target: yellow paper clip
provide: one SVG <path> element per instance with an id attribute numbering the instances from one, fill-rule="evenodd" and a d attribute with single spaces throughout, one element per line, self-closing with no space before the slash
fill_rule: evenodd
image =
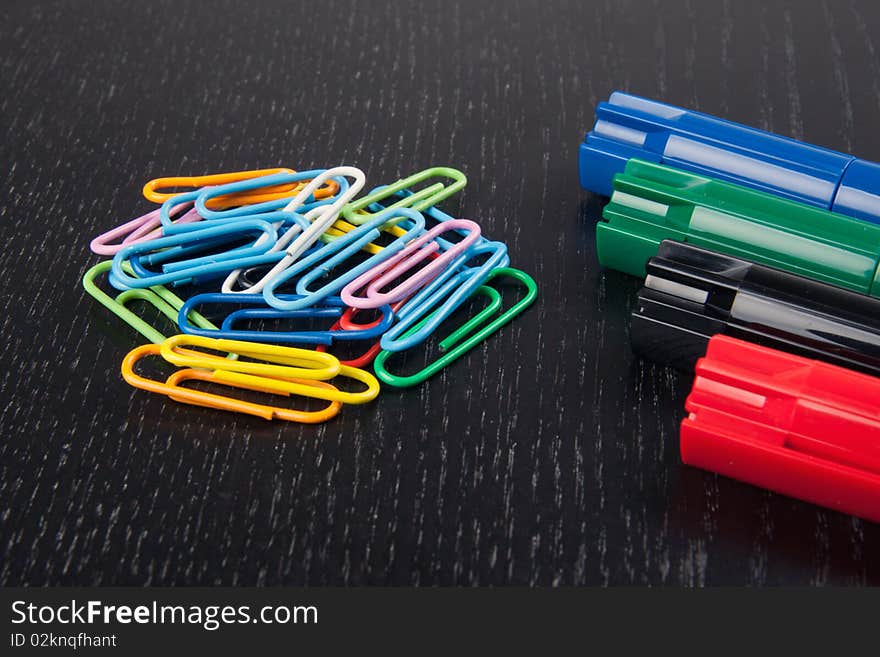
<path id="1" fill-rule="evenodd" d="M 246 382 L 217 379 L 217 371 L 194 369 L 187 368 L 173 373 L 164 383 L 135 374 L 134 367 L 140 359 L 149 355 L 160 355 L 161 345 L 147 344 L 136 348 L 129 352 L 123 360 L 121 369 L 123 378 L 132 386 L 151 392 L 165 395 L 178 402 L 204 407 L 242 413 L 259 417 L 269 420 L 275 419 L 303 423 L 320 423 L 335 417 L 341 409 L 342 403 L 334 400 L 323 409 L 316 411 L 307 411 L 281 408 L 248 402 L 233 398 L 183 387 L 179 383 L 188 380 L 206 381 L 241 389 L 279 394 L 289 396 L 289 392 L 260 384 L 260 377 L 250 377 L 255 380 Z M 304 388 L 314 390 L 336 390 L 331 384 L 321 381 L 310 381 L 304 380 L 299 382 Z"/>
<path id="2" fill-rule="evenodd" d="M 138 347 L 127 355 L 122 365 L 123 378 L 133 386 L 164 395 L 181 402 L 232 411 L 238 411 L 270 419 L 276 418 L 302 422 L 320 422 L 338 413 L 337 404 L 361 404 L 374 400 L 380 390 L 378 380 L 368 371 L 343 365 L 331 354 L 291 347 L 189 335 L 176 335 L 168 338 L 160 344 Z M 237 388 L 286 395 L 292 394 L 329 401 L 333 403 L 320 412 L 295 411 L 245 402 L 231 398 L 184 388 L 178 384 L 187 380 L 208 381 Z M 173 374 L 163 383 L 142 377 L 134 372 L 134 364 L 144 355 L 160 355 L 169 363 L 186 368 Z M 344 391 L 325 381 L 338 376 L 350 378 L 363 384 L 365 389 L 355 392 Z M 190 348 L 198 347 L 263 362 L 230 358 Z"/>
<path id="3" fill-rule="evenodd" d="M 326 230 L 320 239 L 324 242 L 328 242 L 337 237 L 341 236 L 359 227 L 339 218 L 327 232 Z M 387 232 L 395 238 L 398 238 L 406 235 L 407 231 L 403 228 L 397 225 L 386 225 L 381 228 L 382 232 Z M 382 251 L 384 247 L 372 241 L 363 247 L 362 251 L 372 254 L 376 254 Z"/>
<path id="4" fill-rule="evenodd" d="M 380 391 L 379 382 L 370 372 L 356 368 L 342 365 L 336 357 L 330 354 L 312 350 L 268 344 L 181 334 L 167 338 L 160 346 L 161 356 L 170 363 L 180 366 L 215 370 L 215 380 L 228 383 L 239 382 L 248 386 L 260 385 L 269 390 L 291 393 L 350 404 L 362 404 L 374 400 Z M 346 377 L 364 384 L 365 389 L 357 392 L 348 392 L 335 389 L 306 389 L 300 380 L 328 380 L 337 376 Z M 262 361 L 258 363 L 240 360 L 234 360 L 190 349 L 185 347 L 200 347 Z"/>
<path id="5" fill-rule="evenodd" d="M 305 349 L 244 341 L 180 334 L 168 338 L 162 342 L 160 352 L 165 361 L 181 367 L 190 367 L 261 376 L 317 380 L 329 380 L 340 373 L 340 362 L 330 354 Z M 239 360 L 231 361 L 224 357 L 184 347 L 199 347 L 234 354 L 265 362 L 252 362 Z"/>

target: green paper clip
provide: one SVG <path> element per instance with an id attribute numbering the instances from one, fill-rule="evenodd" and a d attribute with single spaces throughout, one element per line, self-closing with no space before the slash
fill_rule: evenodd
<path id="1" fill-rule="evenodd" d="M 376 190 L 369 194 L 346 205 L 341 214 L 350 223 L 360 225 L 376 214 L 366 210 L 371 204 L 385 200 L 396 194 L 430 178 L 448 178 L 453 182 L 448 185 L 441 182 L 436 182 L 405 197 L 388 206 L 384 206 L 383 210 L 402 208 L 408 208 L 421 212 L 441 202 L 464 188 L 467 182 L 466 176 L 459 170 L 447 167 L 433 167 L 416 173 Z"/>
<path id="2" fill-rule="evenodd" d="M 376 375 L 382 382 L 394 387 L 403 388 L 414 386 L 426 380 L 469 351 L 511 321 L 529 307 L 537 298 L 537 286 L 532 277 L 518 269 L 508 268 L 497 268 L 490 273 L 486 282 L 498 276 L 509 276 L 521 282 L 527 290 L 526 295 L 510 308 L 488 323 L 489 318 L 499 310 L 502 304 L 500 293 L 495 289 L 484 285 L 477 288 L 472 296 L 481 295 L 489 298 L 489 304 L 465 323 L 441 341 L 439 346 L 445 353 L 436 360 L 414 374 L 405 376 L 393 374 L 387 371 L 384 364 L 391 355 L 402 352 L 381 351 L 373 362 Z M 430 319 L 430 315 L 406 332 L 402 338 L 416 331 Z"/>
<path id="3" fill-rule="evenodd" d="M 167 338 L 124 305 L 135 299 L 146 301 L 176 324 L 179 310 L 185 302 L 163 286 L 153 286 L 147 289 L 127 289 L 114 298 L 99 288 L 95 281 L 97 276 L 110 270 L 113 261 L 103 261 L 92 267 L 85 273 L 82 280 L 83 286 L 89 294 L 152 343 L 159 344 Z M 189 315 L 192 322 L 202 328 L 217 330 L 216 326 L 199 313 L 194 312 Z M 135 275 L 127 261 L 121 267 L 130 275 Z"/>
<path id="4" fill-rule="evenodd" d="M 598 257 L 602 265 L 644 278 L 646 260 L 656 255 L 661 241 L 667 239 L 684 242 L 874 296 L 880 296 L 880 225 L 823 210 L 762 192 L 643 161 L 629 160 L 623 173 L 614 177 L 613 194 L 596 229 Z"/>

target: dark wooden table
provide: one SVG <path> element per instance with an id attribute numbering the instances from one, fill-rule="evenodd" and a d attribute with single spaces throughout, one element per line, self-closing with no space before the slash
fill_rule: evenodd
<path id="1" fill-rule="evenodd" d="M 578 189 L 575 155 L 598 102 L 616 88 L 655 97 L 880 161 L 880 7 L 874 2 L 433 2 L 425 4 L 352 2 L 46 2 L 6 0 L 0 8 L 0 183 L 2 371 L 0 378 L 0 584 L 160 585 L 243 584 L 879 584 L 880 527 L 680 465 L 677 436 L 690 377 L 634 359 L 628 345 L 628 314 L 640 281 L 597 267 L 593 228 L 604 201 Z M 338 418 L 318 428 L 279 423 L 184 406 L 128 387 L 118 374 L 121 357 L 141 340 L 83 293 L 79 277 L 98 258 L 87 250 L 91 237 L 150 207 L 138 191 L 152 177 L 284 165 L 308 169 L 343 163 L 360 166 L 373 186 L 432 165 L 458 166 L 470 177 L 466 191 L 447 208 L 481 223 L 487 235 L 508 242 L 513 263 L 536 276 L 541 300 L 519 320 L 427 384 L 401 393 L 388 389 L 370 406 L 346 408 Z"/>

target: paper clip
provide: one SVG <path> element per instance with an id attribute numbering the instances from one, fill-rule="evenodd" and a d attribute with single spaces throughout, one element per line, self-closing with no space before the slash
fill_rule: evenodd
<path id="1" fill-rule="evenodd" d="M 341 316 L 331 327 L 330 331 L 341 330 L 349 332 L 370 330 L 383 322 L 383 317 L 364 324 L 354 323 L 354 316 L 359 310 L 348 306 Z M 340 359 L 340 363 L 351 367 L 362 368 L 369 366 L 381 351 L 381 345 L 379 339 L 362 354 L 345 360 Z M 396 312 L 406 301 L 401 301 L 391 307 L 392 312 Z M 326 351 L 327 345 L 321 344 L 315 347 L 317 351 Z"/>
<path id="2" fill-rule="evenodd" d="M 325 168 L 291 173 L 280 173 L 204 188 L 191 192 L 197 211 L 208 220 L 219 220 L 265 213 L 283 209 L 307 185 L 315 178 L 326 173 Z M 292 185 L 296 187 L 296 192 L 287 195 L 258 202 L 229 207 L 216 208 L 217 200 L 232 196 L 244 195 L 259 196 L 260 190 L 274 188 L 283 185 Z M 330 195 L 322 194 L 320 199 L 313 193 L 308 196 L 297 210 L 302 213 L 307 205 L 321 206 L 330 204 L 338 198 L 338 194 Z M 340 194 L 345 193 L 349 187 L 348 181 L 342 176 L 325 178 L 326 181 L 331 181 Z"/>
<path id="3" fill-rule="evenodd" d="M 164 177 L 151 180 L 144 185 L 143 194 L 148 200 L 158 203 L 163 203 L 181 192 L 159 192 L 165 188 L 181 188 L 195 190 L 206 187 L 210 187 L 277 174 L 296 174 L 294 170 L 282 167 L 276 168 L 185 177 Z M 290 198 L 308 181 L 300 179 L 296 181 L 287 181 L 267 187 L 259 192 L 228 193 L 213 198 L 210 205 L 214 209 L 259 203 L 279 199 Z M 333 196 L 338 188 L 335 181 L 330 180 L 325 187 L 316 190 L 315 195 L 318 199 Z"/>
<path id="4" fill-rule="evenodd" d="M 207 277 L 225 273 L 234 268 L 258 265 L 273 261 L 273 254 L 266 253 L 277 238 L 277 231 L 271 223 L 257 219 L 243 219 L 234 223 L 223 223 L 196 231 L 187 232 L 127 246 L 114 255 L 112 270 L 111 284 L 120 289 L 169 284 L 178 285 L 191 282 L 195 277 Z M 226 243 L 239 241 L 248 234 L 258 234 L 252 245 L 205 257 L 191 259 L 165 266 L 165 271 L 160 273 L 139 269 L 137 265 L 143 255 L 148 264 L 159 264 L 170 257 L 218 246 Z M 122 270 L 121 262 L 133 259 L 132 267 L 139 278 L 129 276 Z M 260 245 L 260 238 L 264 235 L 269 237 Z M 174 251 L 168 247 L 186 247 Z"/>
<path id="5" fill-rule="evenodd" d="M 155 209 L 147 213 L 120 225 L 94 238 L 90 244 L 90 249 L 95 253 L 101 255 L 114 255 L 126 245 L 153 239 L 159 234 L 157 230 L 161 225 L 160 213 L 162 209 Z M 174 218 L 169 217 L 169 223 L 173 225 L 190 223 L 198 221 L 200 217 L 192 207 L 182 206 Z M 110 244 L 111 240 L 123 238 L 120 242 Z"/>
<path id="6" fill-rule="evenodd" d="M 124 305 L 135 299 L 147 301 L 173 322 L 177 321 L 179 309 L 184 305 L 184 301 L 162 286 L 154 286 L 149 289 L 129 289 L 122 292 L 114 298 L 99 288 L 96 282 L 96 277 L 111 270 L 112 261 L 103 261 L 86 271 L 82 280 L 84 288 L 90 295 L 152 343 L 160 343 L 167 338 Z M 215 325 L 197 312 L 192 312 L 187 314 L 187 321 L 204 330 L 217 329 Z M 121 267 L 128 273 L 132 273 L 129 263 L 124 262 Z"/>
<path id="7" fill-rule="evenodd" d="M 377 215 L 367 222 L 347 233 L 342 237 L 319 248 L 313 253 L 295 263 L 266 282 L 262 292 L 266 302 L 273 307 L 283 310 L 295 310 L 308 307 L 331 295 L 337 294 L 350 282 L 365 272 L 372 270 L 405 248 L 424 229 L 424 219 L 420 212 L 408 209 L 392 209 Z M 381 226 L 390 222 L 396 223 L 408 219 L 409 228 L 387 245 L 366 260 L 314 291 L 307 287 L 362 250 L 364 246 L 379 236 Z M 286 281 L 302 272 L 302 277 L 298 280 L 296 289 L 299 297 L 283 299 L 274 291 Z"/>
<path id="8" fill-rule="evenodd" d="M 210 210 L 205 204 L 212 199 L 211 193 L 230 195 L 229 190 L 253 189 L 272 181 L 307 181 L 314 172 L 310 171 L 297 174 L 280 174 L 233 183 L 219 187 L 205 188 L 180 194 L 164 202 L 158 212 L 164 235 L 201 229 L 206 226 L 237 221 L 243 218 L 256 218 L 266 221 L 272 221 L 278 230 L 284 225 L 298 224 L 300 230 L 308 227 L 309 221 L 302 215 L 306 212 L 332 203 L 336 198 L 313 201 L 300 207 L 297 212 L 281 210 L 288 202 L 288 198 L 249 205 L 243 205 L 220 211 Z M 193 202 L 195 211 L 203 223 L 198 225 L 172 220 L 171 215 L 178 206 L 189 204 Z M 340 179 L 347 190 L 348 186 L 344 179 Z"/>
<path id="9" fill-rule="evenodd" d="M 493 334 L 520 314 L 534 302 L 537 296 L 537 287 L 535 281 L 526 273 L 516 269 L 504 267 L 495 269 L 489 274 L 487 281 L 500 276 L 510 276 L 526 286 L 526 295 L 510 308 L 487 323 L 489 317 L 497 312 L 501 303 L 500 293 L 493 288 L 484 285 L 476 289 L 475 293 L 489 298 L 490 304 L 440 342 L 440 349 L 444 351 L 443 355 L 416 373 L 404 376 L 389 373 L 384 364 L 392 354 L 397 353 L 384 350 L 379 353 L 374 362 L 374 370 L 380 381 L 397 388 L 404 388 L 416 385 L 431 377 Z M 420 327 L 421 322 L 410 329 L 411 332 L 417 331 Z M 430 317 L 421 321 L 426 323 Z"/>
<path id="10" fill-rule="evenodd" d="M 125 245 L 155 238 L 162 234 L 159 226 L 164 223 L 166 227 L 199 221 L 201 217 L 189 204 L 182 204 L 174 206 L 186 205 L 179 210 L 177 217 L 173 221 L 169 216 L 162 220 L 161 209 L 154 210 L 105 232 L 92 240 L 90 247 L 93 252 L 102 255 L 113 255 Z M 161 203 L 173 198 L 181 196 L 181 192 L 171 193 L 162 193 L 155 190 L 161 187 L 188 187 L 217 184 L 262 176 L 272 173 L 286 172 L 294 173 L 291 169 L 280 168 L 262 170 L 217 174 L 193 177 L 175 177 L 159 178 L 148 182 L 144 187 L 144 196 L 149 200 Z M 215 205 L 222 206 L 226 203 L 241 204 L 249 202 L 255 195 L 230 194 L 222 199 L 215 199 Z M 269 192 L 261 196 L 277 198 L 279 191 L 292 190 L 298 185 L 288 184 L 270 188 Z M 124 238 L 120 243 L 109 244 L 110 240 Z M 286 195 L 290 196 L 295 192 L 287 191 Z"/>
<path id="11" fill-rule="evenodd" d="M 180 383 L 187 380 L 206 381 L 235 388 L 279 394 L 289 396 L 289 392 L 278 389 L 274 384 L 278 381 L 254 376 L 243 380 L 231 380 L 218 375 L 218 371 L 189 368 L 175 372 L 163 383 L 135 374 L 134 367 L 140 359 L 148 355 L 160 355 L 161 345 L 150 344 L 135 348 L 127 354 L 122 363 L 121 370 L 124 380 L 134 387 L 155 393 L 165 395 L 176 401 L 198 406 L 248 414 L 269 420 L 276 419 L 302 423 L 319 423 L 331 419 L 339 413 L 343 404 L 338 401 L 330 401 L 329 405 L 319 411 L 307 411 L 286 409 L 247 402 L 232 398 L 182 387 Z M 305 389 L 332 391 L 337 389 L 331 384 L 316 380 L 300 380 L 290 379 L 288 383 L 293 383 Z"/>
<path id="12" fill-rule="evenodd" d="M 363 370 L 342 365 L 331 354 L 297 348 L 234 340 L 218 339 L 189 335 L 177 335 L 167 339 L 162 343 L 160 353 L 165 360 L 178 366 L 217 370 L 214 377 L 219 381 L 234 381 L 261 385 L 265 388 L 351 404 L 361 404 L 373 400 L 379 393 L 379 383 L 373 375 Z M 337 375 L 355 380 L 367 386 L 364 390 L 358 392 L 318 389 L 313 391 L 292 379 L 327 380 Z M 257 363 L 239 360 L 232 360 L 182 347 L 197 346 L 264 361 Z M 252 375 L 257 375 L 258 381 L 254 381 Z"/>
<path id="13" fill-rule="evenodd" d="M 453 260 L 473 246 L 480 236 L 480 228 L 476 223 L 465 219 L 454 219 L 436 226 L 411 242 L 401 251 L 372 269 L 365 272 L 347 284 L 342 290 L 340 296 L 347 305 L 359 308 L 375 308 L 379 306 L 396 302 L 409 296 L 422 287 L 448 267 Z M 440 256 L 435 258 L 390 290 L 384 292 L 380 290 L 434 254 L 440 247 L 433 239 L 444 232 L 458 229 L 467 229 L 467 235 Z M 364 295 L 360 296 L 358 292 L 365 288 Z"/>
<path id="14" fill-rule="evenodd" d="M 310 225 L 301 231 L 294 226 L 271 246 L 270 252 L 278 252 L 282 254 L 280 260 L 255 284 L 241 290 L 234 289 L 243 268 L 238 268 L 231 272 L 223 284 L 222 291 L 229 293 L 258 293 L 262 291 L 267 282 L 277 276 L 292 264 L 319 239 L 322 234 L 334 223 L 345 205 L 359 193 L 365 183 L 365 176 L 361 170 L 354 167 L 338 166 L 324 171 L 313 179 L 282 209 L 286 212 L 297 212 L 318 186 L 331 177 L 349 177 L 354 179 L 350 186 L 338 195 L 330 205 L 318 207 L 308 211 L 304 215 Z"/>
<path id="15" fill-rule="evenodd" d="M 101 255 L 113 255 L 126 245 L 146 241 L 185 230 L 184 226 L 199 222 L 206 216 L 193 207 L 193 202 L 202 190 L 198 188 L 190 192 L 170 193 L 149 192 L 147 199 L 164 202 L 161 207 L 116 227 L 94 238 L 90 245 L 92 251 Z M 230 206 L 245 209 L 238 214 L 248 214 L 249 202 L 277 199 L 273 207 L 279 208 L 286 204 L 295 191 L 308 182 L 309 176 L 295 173 L 287 168 L 195 177 L 163 178 L 150 181 L 144 189 L 152 189 L 158 184 L 171 187 L 177 182 L 182 185 L 192 181 L 213 182 L 217 184 L 223 180 L 237 180 L 245 182 L 266 178 L 266 172 L 290 172 L 279 174 L 279 184 L 266 186 L 268 190 L 292 190 L 285 192 L 265 192 L 261 194 L 242 192 L 221 193 L 210 199 L 209 206 L 225 208 Z M 338 182 L 332 181 L 334 190 L 339 188 Z M 316 201 L 311 207 L 322 204 L 327 201 Z M 108 242 L 121 238 L 121 242 L 113 244 Z M 252 185 L 244 189 L 250 189 L 259 185 Z M 206 213 L 215 214 L 213 208 Z M 201 225 L 189 228 L 201 229 Z M 325 193 L 316 195 L 325 198 Z"/>
<path id="16" fill-rule="evenodd" d="M 322 237 L 322 241 L 328 242 L 337 239 L 358 227 L 340 218 Z M 417 210 L 426 218 L 430 218 L 439 223 L 455 218 L 444 212 L 434 205 L 426 208 Z M 398 224 L 381 226 L 381 232 L 386 232 L 395 237 L 402 237 L 409 226 L 408 222 L 402 222 Z M 374 202 L 368 208 L 374 215 L 387 210 L 393 206 L 384 206 L 379 202 Z M 394 194 L 391 198 L 404 199 L 413 197 L 414 192 L 408 189 L 404 189 Z M 379 253 L 383 247 L 375 243 L 364 245 L 363 250 L 372 254 Z M 440 246 L 442 250 L 447 250 L 453 246 L 454 242 L 450 242 L 439 236 L 435 240 Z M 371 191 L 372 194 L 385 190 L 388 186 L 380 186 Z M 482 233 L 476 244 L 486 243 L 488 240 Z M 456 231 L 465 236 L 468 231 Z M 413 203 L 421 208 L 422 204 Z"/>
<path id="17" fill-rule="evenodd" d="M 403 179 L 391 185 L 382 185 L 375 188 L 363 199 L 352 203 L 343 210 L 343 215 L 348 216 L 354 207 L 358 217 L 358 222 L 350 222 L 341 218 L 321 237 L 322 241 L 330 242 L 361 225 L 373 215 L 392 209 L 410 208 L 433 217 L 439 221 L 452 219 L 452 217 L 437 210 L 434 205 L 454 194 L 465 186 L 466 178 L 462 172 L 453 169 L 438 167 L 423 171 Z M 436 183 L 415 193 L 405 185 L 414 184 L 434 175 L 446 176 L 453 179 L 454 183 L 448 187 L 440 183 Z M 405 230 L 403 226 L 392 224 L 380 228 L 384 232 L 388 232 L 396 237 L 402 236 Z M 378 253 L 382 247 L 374 243 L 364 245 L 364 250 L 373 254 Z M 438 239 L 442 247 L 449 248 L 443 239 Z M 392 200 L 393 204 L 383 205 L 385 200 Z"/>
<path id="18" fill-rule="evenodd" d="M 377 189 L 345 207 L 342 214 L 345 219 L 352 224 L 359 225 L 369 220 L 374 213 L 366 210 L 369 206 L 394 196 L 396 194 L 432 177 L 448 178 L 454 181 L 448 186 L 438 182 L 405 196 L 384 209 L 410 208 L 417 211 L 422 211 L 441 202 L 464 188 L 467 182 L 466 176 L 460 171 L 447 167 L 433 167 L 419 172 Z"/>
<path id="19" fill-rule="evenodd" d="M 243 320 L 261 319 L 328 318 L 339 319 L 346 307 L 338 297 L 327 297 L 322 300 L 321 305 L 293 311 L 283 311 L 267 307 L 263 296 L 258 294 L 234 295 L 219 293 L 203 293 L 188 299 L 181 307 L 177 316 L 178 325 L 183 333 L 207 337 L 232 339 L 256 342 L 312 344 L 331 344 L 336 340 L 360 340 L 377 338 L 391 326 L 394 317 L 391 308 L 387 306 L 380 308 L 382 315 L 373 325 L 357 330 L 342 330 L 332 327 L 324 331 L 284 331 L 270 330 L 254 331 L 234 329 L 234 324 Z M 258 308 L 246 308 L 235 311 L 226 316 L 220 328 L 213 327 L 209 328 L 201 327 L 189 320 L 194 308 L 205 304 L 254 305 Z M 299 295 L 281 295 L 282 299 L 299 297 Z"/>
<path id="20" fill-rule="evenodd" d="M 137 242 L 158 238 L 163 235 L 162 216 L 162 209 L 158 208 L 156 217 L 147 222 L 145 222 L 136 228 L 122 240 L 121 245 L 126 245 Z M 170 219 L 170 226 L 174 228 L 180 226 L 198 222 L 203 218 L 191 207 L 187 204 L 182 206 L 182 213 L 178 213 L 176 217 Z"/>
<path id="21" fill-rule="evenodd" d="M 398 322 L 381 337 L 381 348 L 390 351 L 400 351 L 411 348 L 427 339 L 441 323 L 474 293 L 476 289 L 488 279 L 493 270 L 510 265 L 506 245 L 499 242 L 487 242 L 475 246 L 457 258 L 450 266 L 404 304 L 397 314 Z M 487 254 L 488 258 L 480 265 L 473 267 L 464 267 L 469 260 Z M 418 329 L 409 332 L 409 328 L 430 312 L 427 321 L 421 322 Z"/>
<path id="22" fill-rule="evenodd" d="M 209 338 L 200 336 L 180 334 L 168 338 L 162 342 L 161 354 L 164 359 L 177 366 L 207 369 L 218 369 L 222 364 L 222 369 L 234 372 L 269 377 L 291 377 L 301 379 L 328 380 L 339 374 L 339 361 L 332 355 L 299 348 L 275 346 L 245 341 Z M 186 348 L 187 347 L 200 347 L 221 352 L 232 352 L 265 362 L 238 361 L 233 363 L 213 354 Z"/>

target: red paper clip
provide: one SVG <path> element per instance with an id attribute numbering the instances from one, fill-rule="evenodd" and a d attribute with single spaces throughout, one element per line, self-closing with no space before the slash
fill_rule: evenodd
<path id="1" fill-rule="evenodd" d="M 706 356 L 697 362 L 694 386 L 686 402 L 687 417 L 683 422 L 679 439 L 683 462 L 786 495 L 880 523 L 880 379 L 825 363 L 777 351 L 718 334 L 710 339 Z"/>
<path id="2" fill-rule="evenodd" d="M 381 320 L 381 318 L 365 324 L 359 324 L 353 321 L 355 315 L 359 309 L 348 307 L 340 317 L 330 328 L 331 331 L 342 330 L 350 331 L 368 329 L 377 325 Z M 347 360 L 340 360 L 341 365 L 362 369 L 370 366 L 382 349 L 378 340 L 371 345 L 367 351 L 360 356 Z M 392 311 L 396 312 L 406 303 L 406 299 L 391 305 Z M 317 345 L 316 350 L 320 352 L 327 352 L 327 345 Z"/>

